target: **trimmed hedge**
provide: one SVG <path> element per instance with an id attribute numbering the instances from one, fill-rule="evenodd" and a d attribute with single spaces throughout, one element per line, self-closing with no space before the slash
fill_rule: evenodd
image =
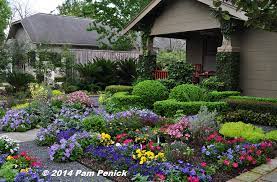
<path id="1" fill-rule="evenodd" d="M 246 100 L 257 101 L 266 102 L 277 103 L 277 98 L 264 98 L 260 97 L 246 96 L 232 96 L 228 97 L 231 99 Z"/>
<path id="2" fill-rule="evenodd" d="M 142 101 L 141 97 L 133 95 L 128 95 L 128 92 L 119 92 L 117 93 L 116 93 L 110 98 L 106 100 L 106 104 L 107 110 L 112 111 L 110 112 L 115 111 L 115 112 L 127 110 L 131 108 L 140 108 L 144 105 L 142 105 Z"/>
<path id="3" fill-rule="evenodd" d="M 262 101 L 246 98 L 248 97 L 232 97 L 225 100 L 233 110 L 249 110 L 260 113 L 271 113 L 269 114 L 277 115 L 277 103 L 274 102 L 274 100 L 266 101 L 267 100 Z"/>
<path id="4" fill-rule="evenodd" d="M 257 124 L 267 126 L 277 126 L 277 116 L 273 115 L 272 115 L 269 113 L 260 113 L 249 110 L 239 110 L 235 111 L 227 112 L 220 114 L 222 115 L 217 118 L 220 123 L 233 122 L 242 121 L 245 123 Z"/>
<path id="5" fill-rule="evenodd" d="M 201 101 L 204 97 L 205 93 L 204 93 L 203 89 L 198 86 L 191 84 L 182 84 L 172 89 L 169 96 L 170 99 L 174 99 L 181 102 L 194 101 Z"/>
<path id="6" fill-rule="evenodd" d="M 183 114 L 188 115 L 197 114 L 202 106 L 206 106 L 209 110 L 226 111 L 228 108 L 228 104 L 224 102 L 206 102 L 202 101 L 194 102 L 179 102 L 173 99 L 170 100 L 160 101 L 154 103 L 154 110 L 157 114 L 168 117 L 173 117 L 179 109 L 183 111 Z"/>
<path id="7" fill-rule="evenodd" d="M 221 92 L 215 91 L 211 91 L 213 92 L 209 92 L 207 96 L 208 97 L 207 100 L 210 101 L 219 101 L 227 98 L 231 96 L 239 96 L 240 94 L 240 92 L 236 91 L 225 91 Z"/>
<path id="8" fill-rule="evenodd" d="M 107 86 L 105 90 L 105 92 L 108 92 L 112 94 L 119 92 L 127 92 L 131 93 L 133 89 L 133 88 L 132 86 L 118 85 L 109 85 L 111 86 Z"/>
<path id="9" fill-rule="evenodd" d="M 154 102 L 164 100 L 168 98 L 168 91 L 166 87 L 158 81 L 150 80 L 145 80 L 147 81 L 143 81 L 134 86 L 132 94 L 140 97 L 143 104 L 144 105 L 148 108 L 152 109 L 153 107 Z"/>

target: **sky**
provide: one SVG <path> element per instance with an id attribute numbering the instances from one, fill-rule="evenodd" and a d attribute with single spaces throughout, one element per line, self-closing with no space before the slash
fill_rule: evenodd
<path id="1" fill-rule="evenodd" d="M 52 11 L 56 10 L 56 8 L 57 6 L 62 4 L 65 0 L 10 0 L 11 6 L 14 3 L 19 3 L 24 6 L 27 6 L 29 11 L 30 11 L 30 14 L 41 13 L 50 13 Z"/>

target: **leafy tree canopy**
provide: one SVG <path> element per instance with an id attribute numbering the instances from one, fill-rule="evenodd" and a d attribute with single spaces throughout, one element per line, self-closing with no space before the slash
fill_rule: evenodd
<path id="1" fill-rule="evenodd" d="M 222 1 L 226 1 L 233 4 L 237 8 L 238 12 L 239 10 L 244 11 L 249 18 L 249 20 L 245 22 L 247 26 L 258 28 L 271 31 L 277 31 L 277 1 L 275 0 L 213 0 L 214 2 L 215 7 L 219 8 L 219 10 L 221 10 L 220 8 L 222 4 Z M 226 21 L 227 21 L 231 18 L 226 14 L 229 12 L 223 12 L 223 16 Z"/>
<path id="2" fill-rule="evenodd" d="M 131 19 L 141 11 L 151 0 L 87 0 L 67 0 L 62 6 L 58 7 L 60 14 L 66 15 L 70 15 L 82 17 L 86 17 L 90 18 L 94 20 L 89 29 L 97 31 L 100 35 L 99 40 L 102 48 L 118 50 L 128 50 L 132 48 L 137 40 L 137 37 L 135 33 L 130 33 L 121 37 L 120 32 Z"/>
<path id="3" fill-rule="evenodd" d="M 4 31 L 6 28 L 9 22 L 9 20 L 11 16 L 11 9 L 7 1 L 8 0 L 0 0 L 0 43 L 1 45 L 4 39 L 5 41 L 5 35 Z"/>

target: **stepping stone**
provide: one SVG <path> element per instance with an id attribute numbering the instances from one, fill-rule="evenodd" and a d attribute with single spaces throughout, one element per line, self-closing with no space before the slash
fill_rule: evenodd
<path id="1" fill-rule="evenodd" d="M 251 172 L 252 171 L 244 173 L 234 179 L 239 180 L 245 182 L 253 182 L 259 179 L 262 175 L 257 173 Z"/>

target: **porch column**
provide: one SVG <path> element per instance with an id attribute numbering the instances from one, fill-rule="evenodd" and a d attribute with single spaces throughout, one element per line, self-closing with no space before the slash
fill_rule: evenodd
<path id="1" fill-rule="evenodd" d="M 140 57 L 140 64 L 142 64 L 141 66 L 143 69 L 141 74 L 140 72 L 140 76 L 144 78 L 145 79 L 152 79 L 153 77 L 153 72 L 156 68 L 156 53 L 154 49 L 154 38 L 153 36 L 149 36 L 149 34 L 145 34 L 143 38 L 143 47 L 142 54 Z"/>
<path id="2" fill-rule="evenodd" d="M 232 34 L 228 39 L 223 36 L 223 40 L 222 45 L 221 47 L 218 47 L 216 59 L 217 69 L 217 75 L 219 80 L 225 83 L 225 90 L 240 90 L 239 86 L 240 78 L 240 37 L 238 33 L 236 34 Z"/>

